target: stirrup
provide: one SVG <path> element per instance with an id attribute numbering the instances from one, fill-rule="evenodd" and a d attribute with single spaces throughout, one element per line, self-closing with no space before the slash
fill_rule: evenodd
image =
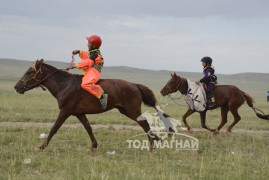
<path id="1" fill-rule="evenodd" d="M 208 108 L 211 108 L 215 106 L 216 105 L 215 102 L 208 102 L 207 104 Z"/>

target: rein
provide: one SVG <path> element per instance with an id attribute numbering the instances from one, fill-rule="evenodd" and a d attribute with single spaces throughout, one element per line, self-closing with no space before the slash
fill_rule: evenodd
<path id="1" fill-rule="evenodd" d="M 177 101 L 176 103 L 176 100 L 181 99 L 184 95 L 185 94 L 181 94 L 181 96 L 176 98 L 171 97 L 171 94 L 170 94 L 166 96 L 170 99 L 176 104 L 180 106 L 185 106 L 181 104 L 180 105 Z"/>
<path id="2" fill-rule="evenodd" d="M 172 100 L 175 104 L 182 106 L 184 106 L 180 104 L 175 101 L 176 100 L 180 99 L 186 94 L 181 94 L 181 96 L 174 98 L 171 96 L 171 93 L 167 95 L 168 98 Z M 179 89 L 179 88 L 183 82 L 182 77 L 180 81 L 181 82 L 179 82 L 177 87 L 177 91 L 180 92 Z M 169 92 L 171 89 L 168 85 Z"/>
<path id="3" fill-rule="evenodd" d="M 73 67 L 73 64 L 75 60 L 75 58 L 72 54 L 72 59 L 69 65 L 69 67 Z"/>
<path id="4" fill-rule="evenodd" d="M 24 87 L 22 88 L 27 89 L 31 89 L 37 86 L 37 85 L 40 86 L 45 92 L 46 88 L 42 85 L 40 84 L 53 74 L 57 71 L 59 70 L 57 69 L 55 70 L 49 74 L 44 78 L 41 80 L 37 79 L 36 77 L 39 73 L 42 74 L 41 67 L 42 67 L 42 63 L 38 71 L 36 71 L 35 75 L 27 80 L 20 79 L 20 82 L 21 80 L 24 84 Z M 29 87 L 28 82 L 32 80 L 36 81 L 38 82 L 33 85 L 30 85 Z"/>

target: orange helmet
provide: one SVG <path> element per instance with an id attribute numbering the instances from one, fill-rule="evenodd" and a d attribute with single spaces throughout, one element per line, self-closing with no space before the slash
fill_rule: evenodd
<path id="1" fill-rule="evenodd" d="M 101 38 L 99 37 L 101 36 L 93 35 L 89 37 L 87 37 L 85 38 L 89 41 L 87 42 L 91 42 L 94 46 L 95 44 L 95 48 L 97 48 L 97 49 L 101 46 L 102 42 Z"/>

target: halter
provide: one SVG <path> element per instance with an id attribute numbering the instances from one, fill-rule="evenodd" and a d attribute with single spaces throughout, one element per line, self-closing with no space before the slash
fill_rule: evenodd
<path id="1" fill-rule="evenodd" d="M 45 91 L 46 89 L 41 83 L 44 81 L 53 74 L 57 71 L 59 70 L 57 68 L 56 70 L 52 72 L 44 78 L 41 80 L 37 79 L 36 77 L 39 73 L 42 74 L 41 68 L 43 64 L 43 62 L 42 62 L 40 67 L 38 71 L 36 71 L 35 75 L 32 77 L 26 80 L 25 80 L 21 78 L 20 81 L 22 81 L 24 83 L 24 87 L 22 88 L 27 89 L 31 89 L 37 86 L 37 85 L 39 86 Z M 37 82 L 38 83 L 36 83 L 33 85 L 29 86 L 28 83 L 29 81 L 33 80 Z"/>

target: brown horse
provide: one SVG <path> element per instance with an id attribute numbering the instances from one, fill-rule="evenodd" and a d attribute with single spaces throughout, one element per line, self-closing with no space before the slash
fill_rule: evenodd
<path id="1" fill-rule="evenodd" d="M 47 138 L 44 143 L 39 146 L 40 150 L 46 149 L 51 139 L 68 117 L 72 115 L 77 117 L 88 133 L 92 142 L 92 149 L 97 148 L 97 142 L 95 138 L 90 124 L 85 114 L 94 114 L 101 113 L 116 108 L 123 114 L 138 123 L 148 135 L 148 137 L 151 143 L 150 150 L 153 148 L 153 140 L 159 140 L 159 137 L 153 134 L 147 121 L 141 114 L 141 107 L 142 101 L 148 106 L 155 108 L 158 111 L 156 107 L 156 100 L 152 91 L 145 86 L 128 82 L 127 81 L 114 79 L 100 80 L 98 83 L 109 96 L 107 108 L 103 111 L 98 99 L 81 88 L 82 75 L 74 75 L 44 63 L 43 60 L 37 60 L 26 72 L 14 87 L 18 93 L 22 94 L 27 91 L 40 86 L 45 89 L 45 86 L 57 100 L 60 111 L 57 120 L 51 129 Z"/>
<path id="2" fill-rule="evenodd" d="M 227 122 L 227 115 L 230 110 L 234 118 L 234 122 L 227 128 L 227 133 L 231 133 L 233 126 L 239 122 L 241 118 L 238 112 L 239 107 L 246 101 L 249 107 L 251 107 L 259 118 L 266 119 L 268 116 L 258 113 L 256 108 L 253 107 L 253 99 L 249 95 L 242 91 L 238 88 L 232 85 L 217 85 L 214 90 L 215 105 L 214 109 L 220 107 L 221 109 L 221 122 L 217 129 L 211 129 L 206 126 L 206 114 L 207 110 L 200 112 L 201 126 L 206 129 L 215 133 L 216 135 L 219 131 Z M 163 88 L 161 91 L 162 96 L 168 95 L 175 92 L 179 90 L 181 94 L 186 95 L 188 86 L 187 79 L 177 76 L 176 73 L 171 74 L 171 78 Z M 191 131 L 190 127 L 186 121 L 187 117 L 197 111 L 188 108 L 186 113 L 183 115 L 182 120 L 189 131 Z"/>

